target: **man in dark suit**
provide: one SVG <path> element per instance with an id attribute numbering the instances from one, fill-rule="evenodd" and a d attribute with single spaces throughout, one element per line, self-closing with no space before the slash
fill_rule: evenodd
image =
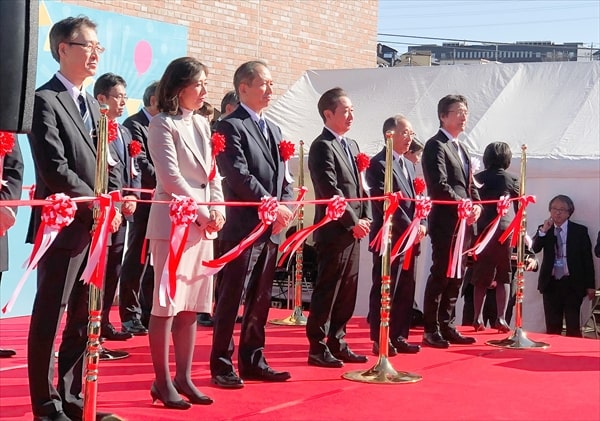
<path id="1" fill-rule="evenodd" d="M 87 337 L 89 287 L 81 282 L 80 278 L 86 264 L 93 222 L 91 203 L 79 203 L 74 221 L 62 230 L 40 261 L 37 268 L 37 292 L 34 301 L 28 338 L 28 376 L 33 413 L 36 420 L 82 420 L 82 370 Z M 85 78 L 95 75 L 100 55 L 105 50 L 98 42 L 95 23 L 83 16 L 66 18 L 54 24 L 49 35 L 51 54 L 59 63 L 59 70 L 51 80 L 36 90 L 32 130 L 28 136 L 35 168 L 35 199 L 43 199 L 52 194 L 63 193 L 71 197 L 93 196 L 96 173 L 96 126 L 100 115 L 97 101 L 85 92 L 83 85 Z M 67 304 L 67 318 L 58 355 L 58 390 L 53 386 L 54 368 L 54 342 Z M 27 242 L 34 242 L 40 224 L 42 208 L 38 206 L 33 209 L 27 238 Z M 121 169 L 118 165 L 109 170 L 109 191 L 121 189 Z M 113 233 L 121 224 L 121 215 L 119 211 L 110 226 Z"/>
<path id="2" fill-rule="evenodd" d="M 120 332 L 110 323 L 109 316 L 114 299 L 121 271 L 125 240 L 127 229 L 127 222 L 132 221 L 132 216 L 136 209 L 136 201 L 140 192 L 128 191 L 127 188 L 139 189 L 141 187 L 139 171 L 130 156 L 129 149 L 132 139 L 130 132 L 115 120 L 122 115 L 127 102 L 126 83 L 122 77 L 111 73 L 107 73 L 100 76 L 94 85 L 94 96 L 100 104 L 108 106 L 107 117 L 110 122 L 115 124 L 117 128 L 114 139 L 109 139 L 109 149 L 112 159 L 109 165 L 118 165 L 122 170 L 122 185 L 125 190 L 121 191 L 123 201 L 121 209 L 123 217 L 123 222 L 117 231 L 112 234 L 110 244 L 107 251 L 106 272 L 104 283 L 104 289 L 101 328 L 101 337 L 110 340 L 122 341 L 133 337 L 132 333 L 127 331 Z M 147 334 L 147 330 L 142 326 L 135 334 Z"/>
<path id="3" fill-rule="evenodd" d="M 356 303 L 360 250 L 360 240 L 368 235 L 371 223 L 371 209 L 369 201 L 349 201 L 345 211 L 340 219 L 327 223 L 315 231 L 313 237 L 318 255 L 316 284 L 312 294 L 306 329 L 309 346 L 308 364 L 323 367 L 342 367 L 344 362 L 357 363 L 367 362 L 367 356 L 355 354 L 345 341 L 346 325 L 352 316 Z M 333 88 L 323 94 L 318 103 L 318 109 L 325 126 L 322 132 L 312 143 L 309 150 L 308 165 L 316 199 L 330 199 L 336 195 L 350 200 L 368 196 L 360 184 L 355 158 L 359 151 L 357 142 L 343 136 L 350 130 L 353 120 L 353 107 L 350 99 L 341 88 Z M 326 215 L 327 204 L 315 205 L 315 222 L 322 220 Z"/>
<path id="4" fill-rule="evenodd" d="M 432 249 L 432 264 L 426 286 L 424 297 L 424 331 L 423 344 L 437 348 L 448 348 L 449 344 L 470 344 L 475 342 L 475 338 L 462 336 L 453 326 L 453 314 L 461 283 L 461 276 L 447 277 L 447 270 L 452 244 L 456 243 L 455 231 L 458 220 L 457 205 L 437 204 L 433 203 L 428 220 L 428 227 Z M 427 141 L 423 154 L 422 165 L 428 193 L 432 200 L 457 201 L 464 199 L 479 200 L 478 192 L 473 182 L 472 172 L 468 150 L 458 141 L 458 136 L 464 131 L 468 117 L 468 106 L 466 98 L 461 95 L 447 95 L 438 102 L 438 116 L 440 124 L 439 132 Z M 467 220 L 469 226 L 463 242 L 467 247 L 473 234 L 472 225 L 481 215 L 481 205 L 474 205 L 472 213 Z"/>
<path id="5" fill-rule="evenodd" d="M 213 342 L 210 360 L 212 383 L 225 388 L 243 388 L 243 380 L 236 374 L 232 359 L 234 349 L 233 332 L 244 284 L 247 284 L 244 313 L 241 329 L 238 357 L 240 375 L 243 379 L 269 381 L 284 381 L 290 378 L 290 372 L 272 370 L 264 357 L 265 335 L 265 326 L 268 316 L 280 233 L 290 222 L 293 213 L 284 205 L 280 203 L 277 210 L 277 219 L 264 235 L 223 268 L 222 278 L 217 287 L 218 300 L 215 308 Z M 284 178 L 284 164 L 278 148 L 283 136 L 279 127 L 264 118 L 263 112 L 268 106 L 271 99 L 273 81 L 267 65 L 261 61 L 251 61 L 240 65 L 234 75 L 234 86 L 240 100 L 240 106 L 217 125 L 216 131 L 224 135 L 226 142 L 225 151 L 216 156 L 220 172 L 223 177 L 223 189 L 225 200 L 239 202 L 259 202 L 263 196 L 275 197 L 279 202 L 292 200 L 292 187 Z M 253 206 L 228 206 L 226 210 L 227 222 L 220 234 L 220 252 L 227 252 L 246 238 L 259 223 L 257 208 Z"/>
<path id="6" fill-rule="evenodd" d="M 575 209 L 573 201 L 567 195 L 557 195 L 549 203 L 550 216 L 538 229 L 533 239 L 532 249 L 536 253 L 543 251 L 543 257 L 539 272 L 538 283 L 538 290 L 542 293 L 546 326 L 547 333 L 561 335 L 564 317 L 567 336 L 581 337 L 580 312 L 582 300 L 586 295 L 591 301 L 595 295 L 594 271 L 591 241 L 586 227 L 569 220 Z"/>
<path id="7" fill-rule="evenodd" d="M 147 255 L 145 264 L 141 263 L 141 259 L 150 209 L 150 203 L 138 202 L 132 221 L 129 225 L 127 237 L 127 249 L 124 256 L 120 280 L 119 312 L 122 323 L 122 330 L 135 335 L 144 334 L 147 330 L 152 303 L 154 276 L 153 268 Z M 122 124 L 130 131 L 133 140 L 142 141 L 143 151 L 135 158 L 141 174 L 141 188 L 146 189 L 154 189 L 156 185 L 155 171 L 152 160 L 148 152 L 148 128 L 151 118 L 158 114 L 157 101 L 155 94 L 159 82 L 154 82 L 145 89 L 143 96 L 144 107 L 138 112 L 127 118 Z M 152 200 L 152 193 L 140 193 L 140 200 Z"/>
<path id="8" fill-rule="evenodd" d="M 411 319 L 415 289 L 415 264 L 416 250 L 412 251 L 408 270 L 402 269 L 405 255 L 400 255 L 391 263 L 390 286 L 391 307 L 389 317 L 389 336 L 388 355 L 392 356 L 398 353 L 418 353 L 421 346 L 407 343 Z M 415 191 L 413 183 L 415 178 L 414 165 L 403 155 L 409 150 L 414 134 L 411 123 L 400 114 L 387 119 L 383 125 L 383 134 L 385 138 L 388 132 L 393 132 L 392 192 L 402 192 L 403 197 L 415 199 Z M 380 312 L 381 304 L 382 258 L 379 251 L 371 250 L 373 255 L 372 284 L 369 299 L 369 311 L 370 337 L 373 342 L 373 354 L 379 355 Z M 367 183 L 370 188 L 369 194 L 374 197 L 383 196 L 386 164 L 386 146 L 373 157 L 366 172 Z M 400 205 L 393 215 L 391 223 L 391 248 L 414 219 L 415 201 L 401 200 Z M 384 200 L 372 201 L 373 222 L 369 236 L 371 242 L 383 226 L 384 212 Z M 419 242 L 426 234 L 426 221 L 421 221 L 417 238 Z"/>
<path id="9" fill-rule="evenodd" d="M 6 184 L 0 186 L 0 201 L 11 200 L 17 200 L 21 197 L 23 174 L 23 162 L 19 144 L 15 135 L 13 150 L 1 159 L 2 171 L 2 179 Z M 16 218 L 17 207 L 2 206 L 0 202 L 0 282 L 2 277 L 2 273 L 8 270 L 8 239 L 7 230 L 14 225 Z M 0 348 L 0 358 L 5 358 L 10 357 L 16 354 L 14 350 Z"/>

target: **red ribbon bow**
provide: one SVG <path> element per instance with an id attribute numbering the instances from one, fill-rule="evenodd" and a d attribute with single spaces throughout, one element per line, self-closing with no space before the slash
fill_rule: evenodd
<path id="1" fill-rule="evenodd" d="M 432 202 L 428 197 L 419 199 L 416 201 L 414 218 L 400 238 L 398 239 L 391 252 L 391 258 L 392 262 L 397 256 L 405 252 L 403 267 L 402 269 L 407 270 L 410 265 L 412 255 L 413 247 L 417 240 L 417 236 L 421 220 L 427 218 L 432 206 Z"/>
<path id="2" fill-rule="evenodd" d="M 517 243 L 518 233 L 520 229 L 521 225 L 522 218 L 528 204 L 536 202 L 536 197 L 530 195 L 519 198 L 520 206 L 518 210 L 515 215 L 515 217 L 508 227 L 499 239 L 500 243 L 504 243 L 508 237 L 512 234 L 511 243 L 511 247 L 516 247 Z"/>
<path id="3" fill-rule="evenodd" d="M 455 236 L 456 240 L 454 244 L 452 244 L 449 257 L 449 262 L 446 276 L 449 278 L 460 278 L 462 275 L 462 252 L 464 244 L 467 218 L 471 215 L 473 206 L 471 200 L 464 198 L 458 204 L 458 209 L 457 209 L 459 218 L 455 231 Z"/>
<path id="4" fill-rule="evenodd" d="M 211 137 L 211 143 L 212 147 L 211 154 L 212 159 L 211 160 L 211 169 L 208 178 L 209 181 L 213 181 L 216 176 L 217 171 L 216 160 L 216 156 L 225 150 L 226 142 L 225 137 L 222 133 L 215 132 Z"/>

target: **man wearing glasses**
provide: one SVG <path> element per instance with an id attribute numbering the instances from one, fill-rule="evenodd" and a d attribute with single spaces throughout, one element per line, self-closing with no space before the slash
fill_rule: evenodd
<path id="1" fill-rule="evenodd" d="M 542 293 L 546 327 L 547 333 L 561 335 L 564 317 L 566 328 L 566 336 L 581 337 L 580 320 L 580 307 L 585 296 L 592 300 L 595 294 L 594 268 L 593 263 L 591 241 L 586 227 L 569 220 L 575 209 L 573 201 L 567 195 L 557 195 L 549 203 L 550 216 L 538 229 L 533 239 L 532 250 L 537 253 L 543 250 L 543 258 L 539 273 L 538 284 L 538 290 Z"/>
<path id="2" fill-rule="evenodd" d="M 73 222 L 62 230 L 40 261 L 37 268 L 37 291 L 34 302 L 28 339 L 28 375 L 34 420 L 81 420 L 83 405 L 81 396 L 83 359 L 87 338 L 88 304 L 88 287 L 79 280 L 86 264 L 93 222 L 91 203 L 80 203 Z M 52 26 L 49 36 L 52 56 L 59 64 L 59 70 L 52 79 L 38 89 L 35 95 L 32 130 L 28 136 L 35 168 L 35 199 L 43 199 L 53 194 L 63 193 L 71 197 L 94 196 L 96 165 L 96 127 L 100 115 L 97 101 L 83 89 L 84 80 L 96 74 L 100 53 L 105 50 L 98 43 L 95 23 L 83 16 L 65 18 Z M 54 385 L 54 342 L 67 304 L 67 318 L 58 354 L 58 391 Z M 26 241 L 33 243 L 40 224 L 42 206 L 33 209 Z M 116 165 L 109 169 L 108 191 L 121 189 L 122 167 Z M 110 225 L 113 232 L 121 225 L 121 215 L 119 211 Z"/>
<path id="3" fill-rule="evenodd" d="M 423 344 L 434 348 L 448 348 L 450 344 L 471 344 L 475 342 L 475 338 L 462 336 L 453 325 L 454 309 L 462 281 L 461 275 L 448 278 L 447 273 L 452 246 L 459 241 L 454 235 L 458 220 L 457 205 L 439 204 L 433 203 L 428 219 L 432 250 L 432 264 L 426 286 L 424 298 L 424 331 Z M 480 197 L 474 184 L 468 151 L 460 142 L 458 137 L 465 129 L 468 118 L 468 108 L 467 99 L 461 95 L 447 95 L 438 102 L 439 131 L 427 141 L 423 153 L 422 166 L 429 196 L 434 201 L 453 201 L 458 203 L 463 199 L 478 201 Z M 473 233 L 472 225 L 481 215 L 481 205 L 474 205 L 472 213 L 468 217 L 467 222 L 469 226 L 465 235 L 464 244 L 467 248 Z"/>

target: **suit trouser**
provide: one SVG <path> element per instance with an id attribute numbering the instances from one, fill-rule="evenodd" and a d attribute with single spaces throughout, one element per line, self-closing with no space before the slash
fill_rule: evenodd
<path id="1" fill-rule="evenodd" d="M 334 353 L 340 352 L 348 347 L 344 339 L 346 332 L 346 325 L 352 316 L 355 308 L 359 268 L 360 244 L 359 240 L 354 240 L 349 243 L 316 243 L 318 272 L 315 286 L 311 298 L 310 309 L 306 327 L 306 331 L 309 342 L 309 354 L 322 354 L 328 349 Z"/>
<path id="2" fill-rule="evenodd" d="M 552 278 L 545 290 L 543 294 L 543 302 L 546 326 L 547 333 L 552 334 L 562 334 L 563 320 L 563 314 L 565 320 L 567 336 L 582 337 L 580 326 L 580 308 L 583 297 L 579 294 L 573 286 L 573 279 L 567 276 L 559 280 Z"/>
<path id="3" fill-rule="evenodd" d="M 272 287 L 277 255 L 277 244 L 268 240 L 256 242 L 242 252 L 240 256 L 226 265 L 222 271 L 222 278 L 218 285 L 218 297 L 213 318 L 213 341 L 210 359 L 210 367 L 212 376 L 228 374 L 235 371 L 232 360 L 234 349 L 233 333 L 244 286 L 248 279 L 241 329 L 238 356 L 238 362 L 240 373 L 268 367 L 264 357 L 265 335 L 265 326 L 267 322 L 271 299 Z M 222 251 L 227 251 L 240 243 L 222 241 L 220 245 Z"/>
<path id="4" fill-rule="evenodd" d="M 75 413 L 79 411 L 83 403 L 81 398 L 83 359 L 87 341 L 88 305 L 88 297 L 89 287 L 80 281 L 81 275 L 87 261 L 89 242 L 80 250 L 70 250 L 51 247 L 41 259 L 37 268 L 38 285 L 32 311 L 27 350 L 28 360 L 28 372 L 31 402 L 34 415 L 41 416 L 62 410 L 68 413 Z M 54 372 L 54 343 L 66 305 L 68 304 L 67 318 L 59 349 L 58 364 L 58 390 L 53 386 Z"/>
<path id="5" fill-rule="evenodd" d="M 141 256 L 145 239 L 147 225 L 150 208 L 150 204 L 138 202 L 136 210 L 133 217 L 133 222 L 129 224 L 129 230 L 127 236 L 127 250 L 123 259 L 120 281 L 119 310 L 121 321 L 125 322 L 134 319 L 141 319 L 143 314 L 149 317 L 152 306 L 154 282 L 154 274 L 153 267 L 148 263 L 144 273 L 144 264 L 141 263 Z"/>
<path id="6" fill-rule="evenodd" d="M 117 232 L 113 233 L 111 237 L 111 243 L 108 247 L 107 253 L 106 268 L 104 283 L 103 296 L 102 321 L 103 326 L 109 322 L 109 314 L 115 297 L 116 291 L 119 281 L 120 275 L 122 271 L 122 264 L 124 248 L 124 244 L 127 228 L 126 223 L 123 223 Z"/>

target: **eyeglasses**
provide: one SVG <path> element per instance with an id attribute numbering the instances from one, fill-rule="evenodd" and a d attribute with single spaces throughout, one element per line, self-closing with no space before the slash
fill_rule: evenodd
<path id="1" fill-rule="evenodd" d="M 112 97 L 118 100 L 119 101 L 127 101 L 129 96 L 121 94 L 117 95 L 109 94 L 108 96 Z"/>
<path id="2" fill-rule="evenodd" d="M 69 45 L 77 45 L 83 47 L 88 53 L 92 53 L 95 52 L 98 54 L 102 54 L 105 50 L 106 49 L 99 44 L 100 43 L 96 43 L 89 41 L 91 42 L 68 42 Z"/>
<path id="3" fill-rule="evenodd" d="M 554 212 L 561 213 L 565 213 L 569 212 L 569 209 L 563 208 L 559 208 L 551 207 L 550 210 Z"/>
<path id="4" fill-rule="evenodd" d="M 403 134 L 408 136 L 412 138 L 413 138 L 417 135 L 412 131 L 410 131 L 407 129 L 405 130 L 404 130 Z"/>
<path id="5" fill-rule="evenodd" d="M 460 109 L 456 110 L 449 110 L 448 113 L 453 113 L 457 115 L 458 116 L 467 116 L 469 115 L 469 111 L 467 110 Z"/>

